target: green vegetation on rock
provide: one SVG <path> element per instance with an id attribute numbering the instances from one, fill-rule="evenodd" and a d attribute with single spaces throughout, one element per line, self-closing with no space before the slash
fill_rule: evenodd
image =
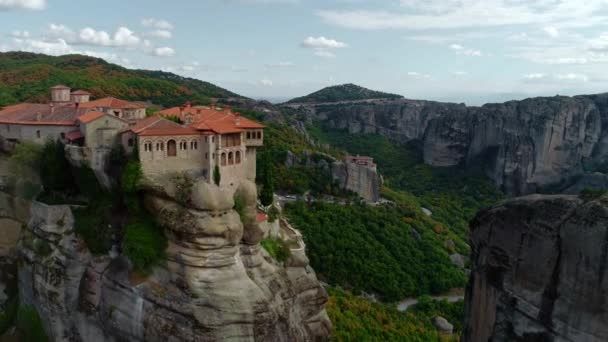
<path id="1" fill-rule="evenodd" d="M 461 303 L 451 304 L 447 303 L 437 304 L 440 309 L 426 310 L 409 310 L 404 313 L 398 311 L 392 306 L 371 302 L 365 299 L 354 296 L 348 292 L 338 289 L 329 289 L 330 298 L 327 308 L 328 314 L 334 326 L 334 331 L 332 337 L 332 341 L 405 341 L 418 342 L 441 341 L 459 341 L 457 334 L 450 336 L 441 336 L 432 325 L 432 318 L 439 313 L 450 320 L 462 315 L 464 311 Z M 457 315 L 451 315 L 454 311 Z"/>
<path id="2" fill-rule="evenodd" d="M 352 84 L 341 84 L 343 85 L 330 86 L 305 96 L 292 99 L 286 103 L 312 103 L 329 102 L 374 99 L 393 99 L 402 98 L 402 96 L 368 89 Z"/>
<path id="3" fill-rule="evenodd" d="M 286 206 L 287 215 L 293 225 L 302 231 L 307 247 L 307 253 L 313 267 L 320 277 L 333 285 L 338 285 L 357 293 L 364 292 L 378 294 L 384 301 L 395 301 L 406 297 L 432 293 L 440 293 L 466 284 L 466 278 L 463 272 L 450 263 L 444 241 L 449 235 L 446 229 L 437 232 L 437 222 L 427 217 L 414 205 L 399 203 L 392 205 L 369 206 L 364 204 L 342 205 L 319 202 L 310 203 L 298 202 Z"/>
<path id="4" fill-rule="evenodd" d="M 44 329 L 43 324 L 39 315 L 37 311 L 34 307 L 30 306 L 20 306 L 17 315 L 17 328 L 19 329 L 23 341 L 44 342 L 49 340 Z"/>
<path id="5" fill-rule="evenodd" d="M 161 228 L 157 227 L 152 220 L 141 219 L 136 222 L 129 224 L 125 228 L 125 233 L 122 245 L 124 254 L 129 257 L 135 269 L 139 272 L 145 274 L 149 273 L 153 266 L 158 265 L 160 261 L 164 260 L 165 256 L 165 250 L 167 246 L 167 239 L 165 238 Z"/>
<path id="6" fill-rule="evenodd" d="M 261 241 L 262 247 L 276 260 L 280 262 L 284 262 L 290 257 L 291 253 L 288 245 L 284 241 L 280 239 L 271 238 L 267 238 Z"/>
<path id="7" fill-rule="evenodd" d="M 236 94 L 207 82 L 180 76 L 172 73 L 159 71 L 133 70 L 109 63 L 101 59 L 87 56 L 79 55 L 50 56 L 25 52 L 7 52 L 0 54 L 0 107 L 24 101 L 35 102 L 46 102 L 49 98 L 49 88 L 58 84 L 64 84 L 76 89 L 85 89 L 92 93 L 94 98 L 110 96 L 136 101 L 148 101 L 166 106 L 180 105 L 190 100 L 195 104 L 208 104 L 211 98 L 241 97 Z"/>

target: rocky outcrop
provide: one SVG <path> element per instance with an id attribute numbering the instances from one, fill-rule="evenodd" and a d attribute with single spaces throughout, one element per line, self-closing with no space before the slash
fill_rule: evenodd
<path id="1" fill-rule="evenodd" d="M 354 134 L 379 133 L 399 142 L 419 141 L 423 151 L 424 161 L 431 165 L 442 167 L 473 164 L 484 160 L 487 166 L 486 172 L 505 192 L 516 195 L 534 192 L 541 187 L 565 181 L 583 173 L 583 165 L 604 162 L 608 154 L 608 94 L 591 96 L 534 98 L 497 104 L 489 104 L 479 107 L 468 107 L 462 104 L 402 99 L 383 99 L 333 103 L 297 104 L 299 111 L 306 114 L 307 120 L 323 120 L 331 127 L 345 130 Z"/>
<path id="2" fill-rule="evenodd" d="M 605 304 L 608 291 L 608 282 L 605 278 L 608 267 L 608 205 L 605 198 L 583 203 L 578 197 L 563 195 L 547 196 L 534 195 L 506 201 L 479 213 L 471 224 L 472 269 L 465 300 L 465 324 L 463 341 L 581 341 L 596 342 L 608 340 L 608 310 Z"/>
<path id="3" fill-rule="evenodd" d="M 353 191 L 367 201 L 372 202 L 377 202 L 380 198 L 381 177 L 378 173 L 376 168 L 345 161 L 337 161 L 331 164 L 331 172 L 333 180 L 337 182 L 342 189 Z"/>
<path id="4" fill-rule="evenodd" d="M 162 226 L 169 241 L 166 264 L 155 268 L 152 274 L 146 277 L 133 273 L 126 257 L 93 257 L 74 232 L 72 214 L 67 206 L 50 206 L 34 203 L 28 231 L 22 242 L 23 265 L 19 269 L 21 301 L 38 309 L 48 333 L 56 341 L 214 341 L 227 340 L 250 341 L 311 341 L 328 339 L 332 327 L 324 308 L 328 297 L 308 264 L 286 262 L 285 266 L 273 260 L 260 246 L 263 233 L 255 219 L 256 189 L 254 184 L 246 181 L 236 191 L 246 205 L 240 216 L 234 209 L 233 192 L 202 182 L 194 183 L 187 203 L 179 203 L 177 189 L 169 184 L 156 186 L 146 193 L 145 204 Z"/>

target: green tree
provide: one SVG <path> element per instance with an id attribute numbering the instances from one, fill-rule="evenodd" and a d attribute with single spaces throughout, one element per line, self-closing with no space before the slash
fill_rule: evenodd
<path id="1" fill-rule="evenodd" d="M 21 142 L 16 147 L 8 162 L 9 172 L 16 177 L 23 177 L 23 175 L 35 170 L 37 170 L 40 164 L 43 147 L 39 145 L 29 142 Z"/>
<path id="2" fill-rule="evenodd" d="M 220 185 L 221 179 L 221 175 L 220 170 L 218 165 L 215 165 L 215 167 L 213 173 L 213 177 L 214 183 L 218 186 Z"/>
<path id="3" fill-rule="evenodd" d="M 71 191 L 74 187 L 74 183 L 71 171 L 71 166 L 65 155 L 64 145 L 60 141 L 50 139 L 45 142 L 40 159 L 39 170 L 40 177 L 45 190 L 45 191 L 60 192 Z"/>
<path id="4" fill-rule="evenodd" d="M 273 204 L 274 188 L 274 183 L 272 167 L 270 158 L 269 158 L 267 152 L 262 159 L 263 165 L 262 185 L 262 189 L 260 194 L 260 198 L 262 205 L 267 206 Z"/>
<path id="5" fill-rule="evenodd" d="M 142 174 L 141 164 L 137 161 L 131 159 L 126 165 L 122 173 L 121 178 L 121 182 L 122 188 L 125 193 L 135 193 L 138 189 Z"/>

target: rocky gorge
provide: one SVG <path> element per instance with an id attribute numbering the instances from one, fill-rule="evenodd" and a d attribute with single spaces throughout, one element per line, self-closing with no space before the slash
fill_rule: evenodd
<path id="1" fill-rule="evenodd" d="M 257 194 L 255 184 L 243 181 L 236 192 L 245 205 L 242 213 L 236 212 L 232 192 L 203 182 L 196 183 L 187 191 L 188 201 L 178 200 L 178 190 L 169 183 L 150 186 L 145 193 L 145 205 L 163 228 L 168 241 L 165 264 L 155 267 L 149 275 L 134 273 L 129 260 L 117 253 L 94 256 L 74 231 L 74 217 L 69 205 L 48 205 L 35 201 L 31 203 L 30 214 L 24 218 L 21 208 L 2 212 L 2 216 L 18 222 L 26 220 L 18 242 L 3 259 L 18 265 L 18 285 L 20 305 L 36 308 L 49 338 L 56 341 L 213 341 L 229 339 L 243 341 L 263 340 L 292 341 L 326 340 L 331 331 L 331 324 L 324 309 L 328 296 L 318 281 L 305 256 L 294 255 L 283 264 L 276 261 L 259 245 L 265 233 L 255 218 Z"/>
<path id="2" fill-rule="evenodd" d="M 599 95 L 570 97 L 562 96 L 533 98 L 474 107 L 461 104 L 394 98 L 308 103 L 287 103 L 282 106 L 288 110 L 296 111 L 298 120 L 310 123 L 321 122 L 333 129 L 345 130 L 353 134 L 382 134 L 399 143 L 416 142 L 420 147 L 426 164 L 442 167 L 463 166 L 484 162 L 486 174 L 507 194 L 518 195 L 536 192 L 549 187 L 565 188 L 585 179 L 588 171 L 597 169 L 605 161 L 608 150 L 608 94 Z"/>
<path id="3" fill-rule="evenodd" d="M 463 341 L 608 341 L 608 311 L 605 304 L 608 287 L 605 277 L 607 269 L 608 205 L 606 197 L 588 200 L 566 195 L 531 195 L 499 203 L 493 207 L 480 212 L 471 224 L 472 234 L 472 267 L 465 300 L 465 324 Z"/>

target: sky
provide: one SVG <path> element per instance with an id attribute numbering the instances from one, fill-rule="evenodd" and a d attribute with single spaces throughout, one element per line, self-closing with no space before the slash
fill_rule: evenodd
<path id="1" fill-rule="evenodd" d="M 229 0 L 103 0 L 0 0 L 0 51 L 29 51 L 56 55 L 78 53 L 99 57 L 129 68 L 163 70 L 213 83 L 245 96 L 279 101 L 309 93 L 330 85 L 351 83 L 412 98 L 466 103 L 472 105 L 538 96 L 588 94 L 608 91 L 608 0 Z"/>

